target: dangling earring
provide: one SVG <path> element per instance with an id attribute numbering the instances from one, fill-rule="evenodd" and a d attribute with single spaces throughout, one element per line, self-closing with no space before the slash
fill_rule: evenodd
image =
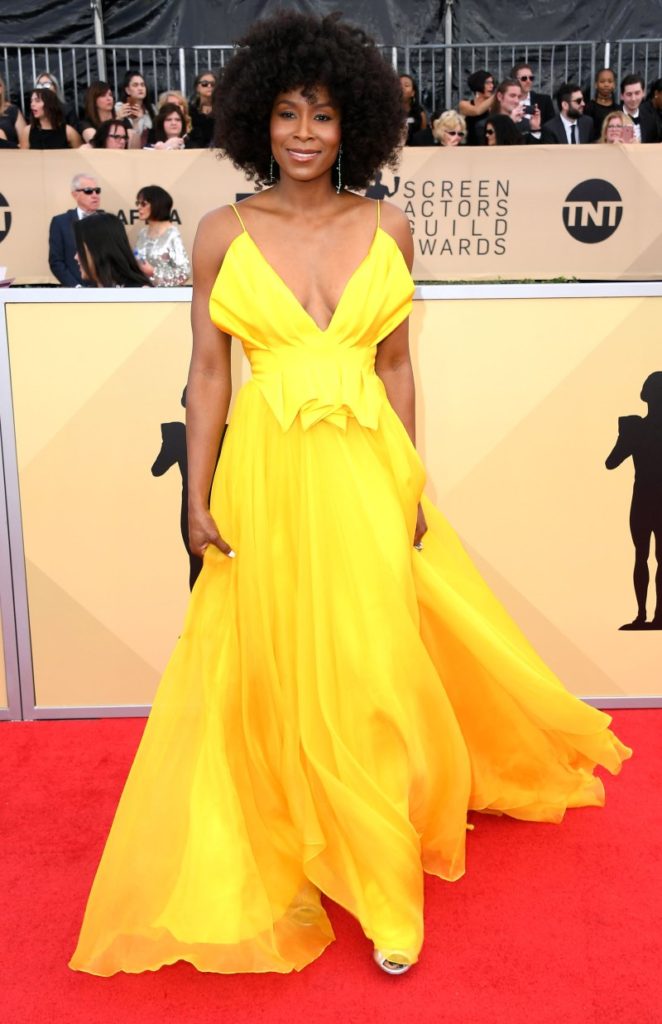
<path id="1" fill-rule="evenodd" d="M 342 143 L 339 147 L 336 169 L 337 175 L 337 184 L 336 188 L 337 194 L 341 193 L 342 185 L 341 164 L 342 152 Z"/>
<path id="2" fill-rule="evenodd" d="M 270 172 L 268 182 L 268 184 L 274 184 L 276 180 L 274 176 L 274 159 L 273 154 L 271 154 L 270 161 Z"/>

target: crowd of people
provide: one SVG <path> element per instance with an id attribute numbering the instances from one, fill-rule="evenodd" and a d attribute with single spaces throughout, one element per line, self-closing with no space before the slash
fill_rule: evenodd
<path id="1" fill-rule="evenodd" d="M 459 102 L 457 109 L 428 113 L 419 100 L 417 83 L 410 74 L 401 74 L 400 80 L 406 125 L 405 146 L 426 146 L 617 143 L 654 143 L 662 141 L 662 79 L 658 78 L 647 87 L 643 77 L 636 73 L 625 75 L 618 89 L 614 70 L 602 67 L 596 74 L 592 98 L 587 99 L 580 85 L 567 81 L 556 91 L 556 107 L 550 95 L 534 90 L 535 74 L 530 64 L 517 63 L 500 83 L 490 71 L 480 68 L 467 77 L 469 96 Z M 48 149 L 85 148 L 173 150 L 207 148 L 213 144 L 214 122 L 212 98 L 217 78 L 212 70 L 197 74 L 189 99 L 177 90 L 163 91 L 153 103 L 144 77 L 139 71 L 127 70 L 117 97 L 107 81 L 92 81 L 85 94 L 83 108 L 78 112 L 66 101 L 57 78 L 48 71 L 38 75 L 29 98 L 29 113 L 24 117 L 17 105 L 8 98 L 4 82 L 0 77 L 0 148 Z"/>
<path id="2" fill-rule="evenodd" d="M 66 101 L 57 78 L 48 71 L 36 76 L 29 98 L 29 111 L 25 117 L 8 95 L 5 84 L 0 76 L 0 149 L 54 150 L 58 149 L 173 150 L 208 148 L 212 145 L 214 126 L 212 98 L 217 78 L 213 71 L 203 71 L 194 79 L 192 95 L 187 99 L 179 90 L 164 91 L 153 104 L 143 74 L 128 70 L 117 97 L 108 81 L 93 81 L 86 90 L 82 111 L 78 111 Z M 171 221 L 173 201 L 168 192 L 156 184 L 139 189 L 135 202 L 142 227 L 132 250 L 124 226 L 116 216 L 101 210 L 101 185 L 89 174 L 76 174 L 71 185 L 74 207 L 52 218 L 49 230 L 49 266 L 58 283 L 68 287 L 142 287 L 182 285 L 190 278 L 190 260 L 176 224 Z"/>
<path id="3" fill-rule="evenodd" d="M 214 125 L 212 98 L 217 76 L 211 71 L 200 72 L 195 78 L 191 97 L 187 99 L 180 91 L 172 90 L 161 93 L 153 104 L 145 79 L 139 71 L 128 70 L 117 97 L 108 81 L 93 81 L 86 90 L 82 110 L 78 111 L 66 101 L 58 81 L 49 71 L 36 77 L 25 118 L 16 103 L 10 102 L 4 81 L 0 77 L 0 148 L 45 150 L 75 148 L 142 149 L 173 150 L 207 148 L 211 145 Z"/>
<path id="4" fill-rule="evenodd" d="M 556 91 L 556 107 L 551 96 L 535 91 L 535 73 L 529 63 L 519 63 L 512 68 L 508 77 L 499 82 L 491 72 L 485 69 L 474 71 L 467 80 L 470 97 L 460 101 L 456 109 L 434 113 L 429 117 L 418 100 L 416 83 L 410 75 L 400 75 L 403 105 L 406 117 L 406 146 L 423 146 L 565 144 L 662 143 L 662 78 L 655 79 L 647 89 L 643 77 L 636 73 L 625 75 L 618 90 L 615 73 L 610 68 L 600 68 L 596 75 L 593 97 L 587 100 L 580 85 L 574 82 L 566 82 Z"/>
<path id="5" fill-rule="evenodd" d="M 117 216 L 103 211 L 101 207 L 102 187 L 92 175 L 79 172 L 72 180 L 71 191 L 75 207 L 52 218 L 49 230 L 49 266 L 54 276 L 61 285 L 68 287 L 129 287 L 176 286 L 184 284 L 190 276 L 190 260 L 177 226 L 172 221 L 173 197 L 158 184 L 139 188 L 135 199 L 141 228 L 132 250 L 124 226 Z"/>

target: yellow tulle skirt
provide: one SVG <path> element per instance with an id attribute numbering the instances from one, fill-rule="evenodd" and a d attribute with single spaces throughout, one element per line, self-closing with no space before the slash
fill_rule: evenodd
<path id="1" fill-rule="evenodd" d="M 334 937 L 319 897 L 321 892 L 354 914 L 374 946 L 415 962 L 423 936 L 423 871 L 454 881 L 463 873 L 468 809 L 498 811 L 521 819 L 558 822 L 568 807 L 603 804 L 603 787 L 592 771 L 597 763 L 615 773 L 630 752 L 609 730 L 609 717 L 571 697 L 536 654 L 475 570 L 447 521 L 424 499 L 429 530 L 420 553 L 410 543 L 425 472 L 399 420 L 385 399 L 378 430 L 365 429 L 349 417 L 345 430 L 324 420 L 304 431 L 298 418 L 287 432 L 279 427 L 256 385 L 249 383 L 240 393 L 215 480 L 211 507 L 222 534 L 238 553 L 232 560 L 210 547 L 192 596 L 185 626 L 164 676 L 98 869 L 71 967 L 100 975 L 148 970 L 182 959 L 207 972 L 288 971 L 308 965 Z"/>

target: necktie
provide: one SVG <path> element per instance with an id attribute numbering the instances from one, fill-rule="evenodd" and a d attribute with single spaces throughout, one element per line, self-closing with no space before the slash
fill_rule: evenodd
<path id="1" fill-rule="evenodd" d="M 576 131 L 576 125 L 573 123 L 571 126 L 571 144 L 577 144 Z"/>
<path id="2" fill-rule="evenodd" d="M 631 119 L 634 123 L 636 125 L 638 125 L 640 120 L 640 116 L 629 115 Z"/>

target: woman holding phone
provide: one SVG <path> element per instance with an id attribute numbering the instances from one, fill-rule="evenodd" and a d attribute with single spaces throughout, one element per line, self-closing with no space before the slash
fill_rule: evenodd
<path id="1" fill-rule="evenodd" d="M 603 120 L 600 137 L 597 141 L 601 144 L 630 143 L 640 143 L 634 130 L 634 124 L 629 116 L 623 110 L 615 110 L 608 113 Z"/>
<path id="2" fill-rule="evenodd" d="M 115 109 L 116 117 L 120 119 L 129 119 L 138 146 L 143 143 L 148 131 L 153 127 L 155 120 L 155 114 L 149 98 L 145 79 L 140 72 L 128 70 L 126 74 L 121 89 L 121 98 L 116 105 Z"/>

